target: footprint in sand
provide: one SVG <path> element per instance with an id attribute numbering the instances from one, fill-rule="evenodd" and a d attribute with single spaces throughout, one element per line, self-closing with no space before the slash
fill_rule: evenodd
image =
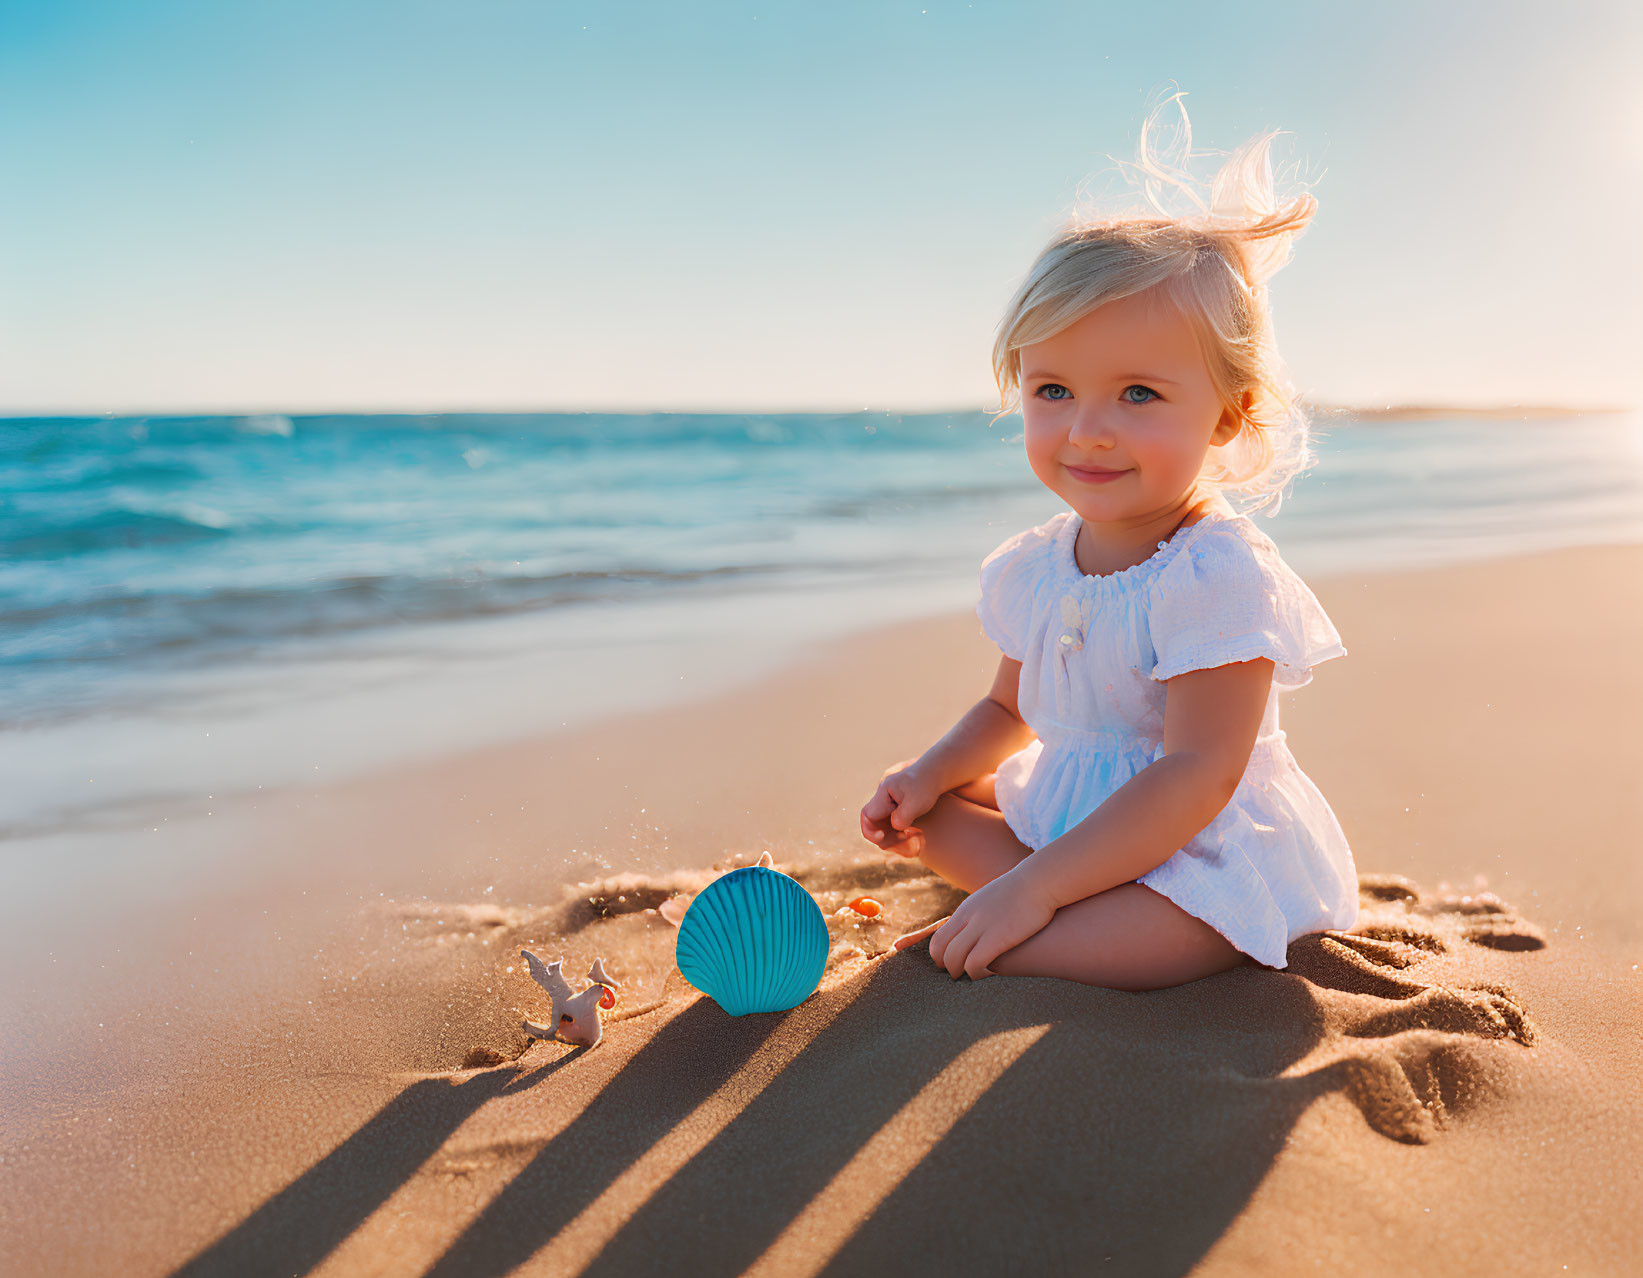
<path id="1" fill-rule="evenodd" d="M 1547 944 L 1543 933 L 1492 893 L 1426 893 L 1402 875 L 1361 875 L 1359 922 L 1351 932 L 1329 931 L 1301 938 L 1290 946 L 1286 971 L 1326 990 L 1357 998 L 1321 1000 L 1332 1034 L 1303 1068 L 1338 1074 L 1337 1083 L 1378 1133 L 1408 1143 L 1428 1142 L 1466 1107 L 1500 1090 L 1492 1079 L 1497 1063 L 1487 1040 L 1509 1040 L 1527 1049 L 1537 1042 L 1537 1032 L 1519 996 L 1507 985 L 1483 980 L 1471 969 L 1472 946 L 1501 951 L 1537 950 Z"/>

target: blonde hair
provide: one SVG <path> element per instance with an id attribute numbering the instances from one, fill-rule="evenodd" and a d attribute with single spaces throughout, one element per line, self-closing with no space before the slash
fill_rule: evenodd
<path id="1" fill-rule="evenodd" d="M 1278 130 L 1266 132 L 1234 150 L 1212 180 L 1205 200 L 1187 168 L 1192 156 L 1190 123 L 1178 91 L 1154 105 L 1142 125 L 1135 164 L 1119 169 L 1137 171 L 1149 208 L 1120 212 L 1077 208 L 1034 261 L 1002 316 L 991 356 L 1002 416 L 1020 406 L 1020 348 L 1053 336 L 1104 303 L 1154 289 L 1178 308 L 1196 332 L 1221 403 L 1240 424 L 1234 438 L 1210 452 L 1198 478 L 1243 501 L 1246 513 L 1264 509 L 1275 515 L 1287 485 L 1316 460 L 1309 445 L 1310 423 L 1298 404 L 1273 338 L 1267 280 L 1289 260 L 1295 240 L 1314 216 L 1318 202 L 1306 192 L 1279 208 L 1275 195 L 1269 147 Z M 1179 107 L 1180 125 L 1156 153 L 1149 138 L 1160 131 L 1160 115 L 1173 103 Z"/>

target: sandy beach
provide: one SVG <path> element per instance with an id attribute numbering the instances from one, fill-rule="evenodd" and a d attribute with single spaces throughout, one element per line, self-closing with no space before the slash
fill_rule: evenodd
<path id="1" fill-rule="evenodd" d="M 951 981 L 921 945 L 887 955 L 892 938 L 949 912 L 961 896 L 913 861 L 883 857 L 859 836 L 856 814 L 885 767 L 926 747 L 987 689 L 998 656 L 968 611 L 851 636 L 730 694 L 220 810 L 142 907 L 45 921 L 18 961 L 28 983 L 0 1126 L 0 1270 L 8 1274 L 1002 1274 L 1630 1274 L 1643 1247 L 1642 742 L 1633 729 L 1643 704 L 1643 546 L 1572 549 L 1433 570 L 1326 577 L 1310 582 L 1350 649 L 1282 708 L 1291 748 L 1340 817 L 1360 868 L 1360 924 L 1293 943 L 1287 969 L 1246 968 L 1173 989 L 1135 995 L 1041 977 Z M 792 1012 L 731 1018 L 672 970 L 674 929 L 655 907 L 766 851 L 823 905 L 834 944 L 820 989 Z M 519 1021 L 547 1013 L 518 956 L 522 945 L 564 962 L 576 985 L 597 954 L 623 988 L 594 1049 L 528 1040 Z M 833 913 L 864 892 L 886 906 L 873 921 Z"/>

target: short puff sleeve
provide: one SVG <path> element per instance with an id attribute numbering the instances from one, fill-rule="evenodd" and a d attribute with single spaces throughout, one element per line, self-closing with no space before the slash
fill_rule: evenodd
<path id="1" fill-rule="evenodd" d="M 980 597 L 976 609 L 983 631 L 1008 658 L 1024 662 L 1030 637 L 1035 590 L 1043 569 L 1043 556 L 1054 542 L 1054 520 L 1047 524 L 1014 534 L 985 557 L 980 569 Z"/>
<path id="2" fill-rule="evenodd" d="M 1267 657 L 1275 663 L 1273 684 L 1280 689 L 1298 688 L 1311 682 L 1314 665 L 1347 654 L 1334 625 L 1307 584 L 1283 561 L 1274 544 L 1257 531 L 1248 536 L 1231 524 L 1220 524 L 1190 544 L 1160 571 L 1153 585 L 1148 624 L 1157 662 L 1150 676 L 1160 683 L 1184 672 Z"/>

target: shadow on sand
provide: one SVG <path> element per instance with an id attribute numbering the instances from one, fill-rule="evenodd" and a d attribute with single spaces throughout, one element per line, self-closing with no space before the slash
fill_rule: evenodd
<path id="1" fill-rule="evenodd" d="M 1423 959 L 1450 946 L 1418 921 L 1305 937 L 1291 945 L 1287 970 L 1245 967 L 1174 989 L 1132 994 L 1039 977 L 952 982 L 929 961 L 928 941 L 876 961 L 813 996 L 833 1017 L 743 1109 L 644 1202 L 579 1273 L 583 1278 L 740 1273 L 758 1259 L 861 1149 L 945 1067 L 982 1039 L 1012 1029 L 1044 1027 L 825 1261 L 825 1275 L 882 1274 L 890 1257 L 917 1257 L 920 1269 L 955 1274 L 1013 1272 L 1185 1273 L 1217 1242 L 1263 1181 L 1299 1116 L 1326 1094 L 1347 1097 L 1381 1137 L 1419 1143 L 1489 1092 L 1480 1060 L 1501 1038 L 1531 1045 L 1535 1031 L 1508 989 L 1420 978 Z M 524 1264 L 750 1059 L 793 1013 L 731 1017 L 703 997 L 661 1026 L 590 1103 L 476 1215 L 426 1273 L 440 1278 L 501 1276 Z M 505 1067 L 454 1086 L 437 1080 L 412 1085 L 349 1140 L 178 1274 L 287 1274 L 311 1268 L 389 1197 L 480 1106 L 519 1079 Z M 1334 991 L 1366 996 L 1357 1026 L 1327 1027 L 1322 1000 Z M 1509 950 L 1539 944 L 1499 918 L 1464 939 Z M 1287 1072 L 1329 1037 L 1343 1046 L 1304 1074 Z M 928 1015 L 932 1002 L 960 988 L 967 1003 L 963 1015 Z"/>

